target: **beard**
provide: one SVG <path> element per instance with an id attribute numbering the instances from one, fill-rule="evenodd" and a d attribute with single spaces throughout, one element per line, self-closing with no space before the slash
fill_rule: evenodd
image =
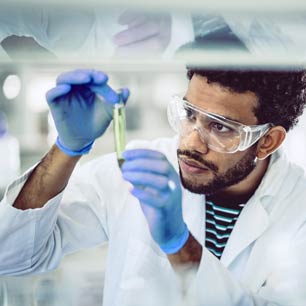
<path id="1" fill-rule="evenodd" d="M 179 166 L 179 172 L 181 180 L 183 187 L 193 193 L 200 194 L 211 195 L 226 188 L 239 183 L 244 179 L 255 169 L 256 165 L 256 148 L 252 147 L 249 152 L 236 163 L 236 165 L 229 169 L 223 174 L 218 173 L 218 167 L 214 164 L 210 162 L 206 161 L 197 153 L 193 151 L 183 150 L 178 149 L 177 151 L 178 159 L 180 155 L 183 155 L 189 157 L 199 162 L 204 166 L 209 169 L 214 173 L 214 177 L 211 182 L 205 184 L 201 184 L 201 182 L 196 182 L 189 179 L 185 179 Z"/>

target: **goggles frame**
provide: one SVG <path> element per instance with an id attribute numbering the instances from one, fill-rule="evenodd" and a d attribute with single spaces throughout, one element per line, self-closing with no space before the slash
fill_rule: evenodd
<path id="1" fill-rule="evenodd" d="M 257 142 L 262 136 L 264 136 L 273 125 L 272 123 L 268 123 L 259 125 L 246 125 L 236 121 L 227 118 L 221 115 L 206 111 L 196 106 L 185 100 L 180 96 L 174 95 L 168 104 L 167 112 L 168 120 L 170 125 L 174 131 L 181 134 L 181 120 L 187 118 L 186 114 L 186 110 L 189 109 L 207 117 L 224 126 L 236 131 L 239 135 L 240 139 L 239 145 L 235 149 L 227 150 L 215 146 L 207 143 L 208 147 L 215 151 L 223 153 L 234 153 L 238 151 L 243 151 L 247 149 Z M 195 122 L 192 130 L 197 130 L 201 139 L 204 138 L 204 132 L 202 127 L 198 127 L 198 124 Z M 181 104 L 181 113 L 179 113 L 180 110 L 178 104 Z"/>

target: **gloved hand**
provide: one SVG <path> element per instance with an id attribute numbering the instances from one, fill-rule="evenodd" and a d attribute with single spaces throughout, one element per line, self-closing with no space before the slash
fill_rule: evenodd
<path id="1" fill-rule="evenodd" d="M 178 252 L 185 244 L 189 236 L 189 232 L 182 216 L 182 193 L 180 185 L 180 180 L 178 175 L 173 167 L 162 153 L 156 151 L 143 149 L 136 149 L 132 150 L 128 150 L 123 153 L 124 162 L 121 169 L 123 174 L 123 178 L 128 181 L 134 186 L 131 192 L 139 201 L 143 212 L 147 220 L 152 237 L 164 252 L 168 254 L 172 254 Z"/>
<path id="2" fill-rule="evenodd" d="M 61 74 L 57 79 L 56 83 L 56 87 L 47 92 L 46 96 L 55 124 L 59 136 L 56 142 L 59 148 L 67 154 L 72 156 L 84 154 L 90 150 L 94 140 L 104 133 L 112 119 L 112 114 L 113 104 L 120 102 L 120 96 L 107 84 L 108 78 L 106 74 L 99 71 L 82 69 Z M 127 100 L 129 95 L 128 89 L 122 89 L 120 94 L 124 104 Z"/>
<path id="3" fill-rule="evenodd" d="M 172 22 L 171 15 L 167 13 L 163 14 L 157 14 L 138 12 L 128 9 L 119 16 L 118 23 L 126 28 L 119 32 L 113 37 L 113 41 L 117 48 L 114 55 L 118 57 L 140 57 L 151 55 L 155 56 L 163 53 L 169 45 L 171 38 L 171 34 Z"/>

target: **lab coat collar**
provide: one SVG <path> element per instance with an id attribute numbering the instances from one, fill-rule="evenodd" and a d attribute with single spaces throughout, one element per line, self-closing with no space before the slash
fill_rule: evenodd
<path id="1" fill-rule="evenodd" d="M 221 262 L 228 267 L 241 252 L 259 237 L 267 228 L 269 224 L 269 213 L 272 208 L 271 205 L 276 205 L 275 201 L 271 200 L 277 195 L 280 190 L 281 186 L 284 181 L 284 177 L 287 173 L 289 165 L 286 161 L 283 152 L 275 152 L 271 157 L 267 171 L 255 193 L 246 204 L 240 215 L 230 236 L 221 258 Z"/>
<path id="2" fill-rule="evenodd" d="M 280 186 L 284 180 L 284 176 L 288 169 L 289 164 L 287 160 L 283 151 L 280 149 L 271 155 L 269 164 L 266 172 L 263 178 L 254 195 L 256 197 L 261 197 L 274 196 L 276 191 L 279 190 Z"/>
<path id="3" fill-rule="evenodd" d="M 227 242 L 226 246 L 221 257 L 221 261 L 224 265 L 228 267 L 239 254 L 261 235 L 267 228 L 269 224 L 269 219 L 268 215 L 266 211 L 259 201 L 254 198 L 253 197 L 253 201 L 249 201 L 242 211 Z"/>
<path id="4" fill-rule="evenodd" d="M 283 189 L 282 185 L 284 178 L 288 173 L 289 169 L 289 164 L 282 150 L 278 150 L 272 154 L 267 170 L 259 186 L 254 194 L 246 204 L 240 215 L 230 236 L 220 261 L 226 266 L 229 266 L 240 253 L 259 237 L 266 230 L 269 225 L 269 214 L 276 204 L 273 198 Z M 205 196 L 192 193 L 183 188 L 183 196 L 182 207 L 184 219 L 191 233 L 204 248 L 205 242 Z M 177 159 L 175 159 L 174 165 L 177 164 Z M 282 191 L 287 193 L 287 190 Z"/>
<path id="5" fill-rule="evenodd" d="M 190 232 L 199 243 L 204 247 L 205 231 L 205 207 L 204 202 L 205 204 L 205 199 L 204 195 L 200 195 L 192 193 L 185 189 L 183 189 L 182 205 L 183 215 L 184 220 Z"/>

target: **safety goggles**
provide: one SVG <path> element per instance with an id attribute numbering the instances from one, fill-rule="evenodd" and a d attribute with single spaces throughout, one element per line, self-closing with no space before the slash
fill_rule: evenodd
<path id="1" fill-rule="evenodd" d="M 238 151 L 243 151 L 250 147 L 260 139 L 273 125 L 270 123 L 259 125 L 254 125 L 248 126 L 226 118 L 220 115 L 208 112 L 195 106 L 178 96 L 173 96 L 172 100 L 169 102 L 167 112 L 169 123 L 172 128 L 183 137 L 187 136 L 196 130 L 197 131 L 202 142 L 204 143 L 212 150 L 223 153 L 234 153 Z"/>

